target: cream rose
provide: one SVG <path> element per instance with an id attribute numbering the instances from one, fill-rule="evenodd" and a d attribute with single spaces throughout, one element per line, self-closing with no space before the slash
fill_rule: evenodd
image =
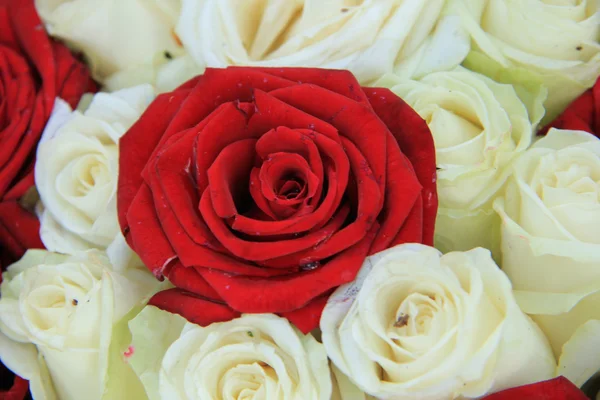
<path id="1" fill-rule="evenodd" d="M 600 140 L 588 133 L 579 131 L 564 131 L 552 129 L 547 136 L 536 142 L 515 165 L 513 174 L 504 199 L 496 200 L 494 207 L 502 217 L 502 267 L 513 283 L 517 300 L 524 311 L 532 316 L 549 339 L 559 363 L 559 372 L 580 386 L 600 368 Z"/>
<path id="2" fill-rule="evenodd" d="M 544 121 L 550 121 L 563 110 L 568 104 L 593 85 L 600 72 L 600 3 L 596 0 L 487 0 L 483 1 L 460 0 L 469 4 L 464 7 L 465 24 L 472 35 L 476 51 L 484 54 L 507 71 L 516 72 L 520 69 L 534 71 L 549 89 L 549 95 L 545 105 L 547 113 Z M 480 72 L 493 73 L 480 59 L 474 66 Z"/>
<path id="3" fill-rule="evenodd" d="M 446 13 L 447 0 L 367 0 L 360 1 L 348 0 L 323 1 L 319 0 L 259 0 L 236 1 L 230 0 L 182 0 L 181 14 L 177 27 L 177 32 L 186 49 L 198 64 L 213 67 L 223 67 L 229 65 L 276 66 L 309 66 L 350 70 L 362 82 L 367 82 L 395 69 L 404 76 L 422 76 L 433 71 L 450 69 L 462 62 L 470 48 L 469 38 L 462 26 L 460 17 Z"/>
<path id="4" fill-rule="evenodd" d="M 534 127 L 543 115 L 543 91 L 538 97 L 532 95 L 526 106 L 512 86 L 495 82 L 484 76 L 459 67 L 452 71 L 431 74 L 419 81 L 406 81 L 396 76 L 388 75 L 380 80 L 376 85 L 388 87 L 416 110 L 427 122 L 435 141 L 437 165 L 437 182 L 439 205 L 435 234 L 435 245 L 442 251 L 465 251 L 477 247 L 486 247 L 497 256 L 499 245 L 499 219 L 492 207 L 493 199 L 501 194 L 509 175 L 511 162 L 531 144 Z"/>
<path id="5" fill-rule="evenodd" d="M 133 310 L 140 307 L 158 284 L 142 264 L 116 270 L 107 254 L 94 249 L 69 256 L 56 254 L 41 250 L 29 250 L 20 261 L 10 266 L 3 274 L 3 281 L 0 287 L 0 356 L 4 364 L 24 378 L 29 380 L 32 396 L 37 400 L 59 400 L 145 399 L 143 388 L 118 352 L 126 334 L 126 322 L 120 322 Z M 108 380 L 109 373 L 115 377 Z"/>
<path id="6" fill-rule="evenodd" d="M 67 254 L 92 248 L 105 249 L 120 233 L 116 211 L 116 193 L 119 151 L 118 140 L 140 116 L 154 96 L 152 87 L 147 84 L 109 94 L 97 93 L 85 111 L 71 111 L 66 103 L 58 100 L 52 117 L 44 132 L 38 148 L 35 169 L 35 181 L 41 200 L 41 238 L 48 250 Z"/>
<path id="7" fill-rule="evenodd" d="M 36 7 L 50 34 L 63 40 L 74 49 L 83 53 L 90 65 L 94 78 L 101 82 L 108 81 L 110 90 L 114 90 L 143 83 L 151 83 L 161 91 L 171 90 L 190 76 L 189 67 L 185 53 L 174 31 L 180 8 L 180 0 L 129 0 L 109 1 L 83 0 L 35 0 Z M 175 65 L 170 65 L 172 59 Z"/>
<path id="8" fill-rule="evenodd" d="M 197 399 L 314 400 L 330 400 L 332 389 L 327 357 L 323 345 L 316 341 L 312 335 L 304 335 L 285 319 L 269 314 L 248 314 L 225 323 L 214 323 L 204 328 L 189 322 L 177 315 L 148 306 L 129 324 L 133 336 L 131 364 L 140 377 L 151 400 L 165 399 Z"/>
<path id="9" fill-rule="evenodd" d="M 461 396 L 471 398 L 508 388 L 551 378 L 555 372 L 555 361 L 547 341 L 539 329 L 518 307 L 512 294 L 510 281 L 492 260 L 489 251 L 479 248 L 464 253 L 456 252 L 443 255 L 433 248 L 417 244 L 405 244 L 368 257 L 355 282 L 339 287 L 329 299 L 321 318 L 322 339 L 329 356 L 339 369 L 368 394 L 381 399 L 452 399 Z"/>

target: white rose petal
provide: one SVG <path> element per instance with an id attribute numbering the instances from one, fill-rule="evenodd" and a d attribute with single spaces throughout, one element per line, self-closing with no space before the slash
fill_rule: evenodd
<path id="1" fill-rule="evenodd" d="M 106 249 L 119 233 L 116 211 L 116 194 L 118 166 L 118 140 L 137 120 L 154 97 L 153 88 L 146 84 L 108 94 L 102 93 L 95 94 L 85 111 L 67 112 L 68 106 L 59 100 L 38 147 L 35 174 L 36 185 L 42 201 L 39 209 L 41 225 L 41 239 L 48 250 L 67 254 L 92 248 Z"/>
<path id="2" fill-rule="evenodd" d="M 329 299 L 321 318 L 322 340 L 334 365 L 366 393 L 380 399 L 449 399 L 461 396 L 472 398 L 508 388 L 551 378 L 557 366 L 547 341 L 539 329 L 518 307 L 512 294 L 509 280 L 491 259 L 489 251 L 480 249 L 443 255 L 433 248 L 415 244 L 406 244 L 384 251 L 368 258 L 355 281 L 337 289 Z"/>
<path id="3" fill-rule="evenodd" d="M 102 399 L 107 386 L 108 376 L 113 369 L 123 370 L 127 368 L 121 357 L 110 356 L 109 351 L 114 341 L 121 340 L 112 328 L 151 295 L 157 283 L 151 274 L 142 266 L 128 268 L 121 272 L 116 272 L 106 254 L 96 250 L 91 250 L 70 256 L 56 254 L 41 250 L 29 250 L 20 261 L 10 266 L 3 275 L 4 280 L 0 287 L 0 356 L 6 365 L 24 378 L 29 380 L 33 397 L 37 400 L 52 399 L 73 400 L 88 399 Z M 125 386 L 121 387 L 122 396 L 112 396 L 111 399 L 126 399 L 126 394 L 144 395 L 140 384 L 141 393 Z M 136 387 L 136 382 L 130 381 L 127 386 Z"/>
<path id="4" fill-rule="evenodd" d="M 443 251 L 469 250 L 475 247 L 489 248 L 496 257 L 499 249 L 499 219 L 492 207 L 493 199 L 502 194 L 513 160 L 531 145 L 534 126 L 542 115 L 529 115 L 528 109 L 512 86 L 498 83 L 484 76 L 460 67 L 452 71 L 429 74 L 419 81 L 406 80 L 394 75 L 387 75 L 375 84 L 388 87 L 415 109 L 428 124 L 435 141 L 439 206 L 435 236 L 436 247 Z M 531 102 L 540 106 L 544 98 L 537 98 Z"/>
<path id="5" fill-rule="evenodd" d="M 98 2 L 94 0 L 35 0 L 37 10 L 50 34 L 63 40 L 72 48 L 83 53 L 90 65 L 94 78 L 100 82 L 110 81 L 109 90 L 116 90 L 144 83 L 157 84 L 161 75 L 168 74 L 175 82 L 172 86 L 177 86 L 188 78 L 190 74 L 180 70 L 162 71 L 166 66 L 186 55 L 174 31 L 180 9 L 180 0 L 154 0 L 150 1 L 134 0 L 104 1 Z"/>
<path id="6" fill-rule="evenodd" d="M 464 23 L 472 36 L 477 51 L 486 55 L 508 71 L 522 68 L 535 73 L 549 89 L 549 95 L 545 105 L 547 113 L 544 121 L 550 121 L 570 103 L 588 88 L 592 86 L 600 73 L 600 3 L 596 0 L 494 0 L 478 1 L 462 0 Z"/>
<path id="7" fill-rule="evenodd" d="M 136 350 L 130 362 L 144 384 L 151 400 L 166 399 L 232 399 L 236 398 L 310 400 L 329 400 L 332 392 L 329 367 L 324 347 L 310 335 L 303 335 L 285 319 L 269 314 L 246 315 L 228 322 L 216 323 L 203 327 L 189 323 L 179 316 L 148 306 L 129 324 L 133 337 L 132 345 Z"/>
<path id="8" fill-rule="evenodd" d="M 502 218 L 502 267 L 513 283 L 517 300 L 524 311 L 532 316 L 549 339 L 559 363 L 558 372 L 580 386 L 600 368 L 600 358 L 595 356 L 600 315 L 600 178 L 600 140 L 591 134 L 580 131 L 566 131 L 551 129 L 546 136 L 536 142 L 514 165 L 514 174 L 508 186 L 505 198 L 496 199 L 494 206 Z"/>
<path id="9" fill-rule="evenodd" d="M 435 71 L 450 69 L 460 64 L 470 49 L 469 37 L 463 28 L 461 18 L 445 11 L 449 0 L 431 0 L 427 3 L 420 0 L 366 0 L 362 2 L 343 0 L 292 0 L 288 1 L 270 0 L 263 1 L 251 0 L 241 2 L 229 0 L 182 0 L 181 14 L 177 26 L 177 32 L 186 49 L 199 66 L 222 67 L 229 65 L 274 66 L 307 66 L 350 70 L 362 82 L 372 81 L 385 73 L 396 69 L 401 76 L 416 77 Z"/>

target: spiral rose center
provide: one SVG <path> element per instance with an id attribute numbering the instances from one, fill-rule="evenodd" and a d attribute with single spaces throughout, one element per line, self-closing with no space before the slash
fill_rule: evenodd
<path id="1" fill-rule="evenodd" d="M 457 102 L 437 105 L 422 113 L 431 130 L 435 143 L 437 149 L 444 149 L 456 147 L 471 141 L 482 133 L 483 129 L 476 115 L 465 105 L 463 105 L 461 99 L 453 99 Z"/>
<path id="2" fill-rule="evenodd" d="M 56 184 L 59 192 L 67 196 L 80 197 L 88 195 L 94 187 L 102 186 L 111 182 L 110 172 L 105 160 L 102 156 L 94 154 L 89 154 L 80 157 L 68 163 L 58 176 Z"/>
<path id="3" fill-rule="evenodd" d="M 68 328 L 67 322 L 71 319 L 71 315 L 75 313 L 78 305 L 82 301 L 86 298 L 90 287 L 86 287 L 92 282 L 87 282 L 80 276 L 74 276 L 71 278 L 67 276 L 56 276 L 49 279 L 39 276 L 42 284 L 32 289 L 26 299 L 28 307 L 28 318 L 36 327 L 42 330 L 46 330 L 55 329 L 66 332 Z"/>
<path id="4" fill-rule="evenodd" d="M 277 387 L 277 376 L 274 370 L 267 364 L 263 362 L 256 362 L 251 364 L 240 364 L 232 368 L 225 373 L 222 379 L 222 390 L 223 398 L 240 399 L 264 399 L 268 398 L 269 387 Z"/>
<path id="5" fill-rule="evenodd" d="M 401 336 L 413 336 L 426 335 L 430 328 L 432 320 L 440 309 L 440 305 L 435 296 L 419 293 L 412 293 L 404 300 L 398 309 L 395 320 L 392 325 L 395 329 L 395 332 Z"/>
<path id="6" fill-rule="evenodd" d="M 261 194 L 268 203 L 268 211 L 274 214 L 276 218 L 281 219 L 287 218 L 297 213 L 301 205 L 312 199 L 315 195 L 320 184 L 319 178 L 312 172 L 308 163 L 303 157 L 297 154 L 279 152 L 270 155 L 264 160 L 257 174 L 260 181 Z M 250 185 L 258 184 L 251 179 Z M 262 203 L 259 199 L 255 199 L 258 205 Z"/>

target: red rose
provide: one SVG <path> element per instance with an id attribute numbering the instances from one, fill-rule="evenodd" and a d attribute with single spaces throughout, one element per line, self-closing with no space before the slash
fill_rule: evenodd
<path id="1" fill-rule="evenodd" d="M 27 395 L 29 391 L 29 386 L 28 381 L 16 376 L 1 363 L 0 364 L 0 400 L 23 400 Z"/>
<path id="2" fill-rule="evenodd" d="M 232 68 L 208 70 L 171 93 L 160 95 L 121 140 L 118 208 L 120 223 L 128 242 L 157 277 L 166 276 L 178 288 L 155 295 L 151 303 L 202 325 L 231 318 L 242 312 L 256 313 L 271 312 L 287 316 L 304 332 L 316 327 L 328 293 L 337 286 L 353 280 L 367 255 L 404 242 L 432 243 L 437 204 L 435 181 L 436 168 L 433 140 L 426 123 L 412 109 L 387 89 L 361 88 L 352 74 L 346 71 L 294 68 L 275 69 Z"/>
<path id="3" fill-rule="evenodd" d="M 66 47 L 49 39 L 37 14 L 32 0 L 0 0 L 0 243 L 15 257 L 19 257 L 28 247 L 42 247 L 38 235 L 39 225 L 35 216 L 21 207 L 17 202 L 34 183 L 33 169 L 36 146 L 53 108 L 55 97 L 61 97 L 75 107 L 85 90 L 93 87 L 86 67 L 72 56 Z"/>
<path id="4" fill-rule="evenodd" d="M 536 383 L 506 390 L 485 397 L 484 400 L 586 400 L 589 398 L 565 377 L 560 376 L 551 380 Z"/>
<path id="5" fill-rule="evenodd" d="M 587 91 L 577 99 L 558 117 L 546 127 L 540 131 L 540 135 L 545 135 L 550 128 L 574 130 L 580 130 L 588 132 L 600 138 L 600 77 L 593 87 Z"/>

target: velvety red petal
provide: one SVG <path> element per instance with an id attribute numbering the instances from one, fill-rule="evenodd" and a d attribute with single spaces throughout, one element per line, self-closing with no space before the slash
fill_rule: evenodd
<path id="1" fill-rule="evenodd" d="M 5 201 L 0 204 L 0 243 L 2 243 L 5 250 L 10 252 L 13 257 L 17 259 L 21 257 L 27 249 L 32 248 L 44 249 L 44 247 L 39 236 L 40 225 L 36 215 L 24 209 L 15 201 Z"/>
<path id="2" fill-rule="evenodd" d="M 330 291 L 316 298 L 300 309 L 280 314 L 281 316 L 286 318 L 301 331 L 306 334 L 319 327 L 320 319 L 328 299 L 331 293 Z"/>
<path id="3" fill-rule="evenodd" d="M 343 222 L 341 214 L 327 223 L 322 229 L 294 239 L 271 242 L 254 242 L 245 240 L 235 235 L 215 212 L 208 188 L 201 197 L 200 204 L 200 208 L 202 215 L 208 226 L 221 244 L 231 252 L 235 256 L 245 260 L 256 261 L 260 261 L 292 254 L 310 248 L 317 245 L 330 237 L 333 231 L 339 228 Z M 262 224 L 268 224 L 269 222 L 255 220 L 255 232 L 261 232 Z"/>
<path id="4" fill-rule="evenodd" d="M 216 240 L 199 215 L 195 186 L 189 176 L 183 171 L 189 160 L 189 154 L 186 158 L 182 153 L 190 150 L 195 137 L 194 132 L 189 132 L 161 153 L 156 163 L 157 172 L 153 174 L 148 174 L 153 202 L 146 205 L 153 207 L 153 212 L 148 214 L 155 214 L 160 225 L 160 235 L 168 242 L 174 253 L 184 266 L 189 267 L 197 266 L 216 269 L 233 274 L 241 274 L 265 277 L 279 275 L 288 271 L 260 268 L 229 256 L 223 246 Z"/>
<path id="5" fill-rule="evenodd" d="M 121 228 L 126 238 L 128 237 L 128 231 L 127 214 L 136 195 L 143 183 L 142 172 L 147 163 L 149 158 L 156 148 L 165 130 L 187 96 L 189 92 L 182 90 L 161 95 L 156 98 L 138 120 L 120 140 L 120 154 L 127 155 L 119 158 L 119 171 L 117 197 L 118 217 Z"/>
<path id="6" fill-rule="evenodd" d="M 269 312 L 281 313 L 297 310 L 305 306 L 311 301 L 328 290 L 354 279 L 367 254 L 378 228 L 377 223 L 358 244 L 341 253 L 330 261 L 311 270 L 288 276 L 264 279 L 228 275 L 214 270 L 204 269 L 199 271 L 207 281 L 232 308 L 241 312 L 250 312 L 254 313 Z"/>
<path id="7" fill-rule="evenodd" d="M 241 314 L 229 308 L 227 305 L 215 302 L 210 300 L 179 289 L 171 289 L 155 294 L 150 300 L 148 304 L 169 312 L 181 315 L 190 322 L 202 326 L 207 326 L 216 322 L 224 322 L 229 321 L 240 316 Z"/>
<path id="8" fill-rule="evenodd" d="M 369 102 L 356 79 L 352 73 L 346 70 L 315 69 L 313 68 L 258 68 L 252 67 L 251 70 L 259 70 L 268 74 L 280 77 L 296 82 L 300 84 L 307 83 L 322 87 L 345 96 L 353 100 L 369 106 Z M 231 69 L 244 70 L 248 70 L 248 67 L 230 67 Z"/>
<path id="9" fill-rule="evenodd" d="M 414 204 L 408 216 L 405 220 L 398 233 L 393 239 L 388 247 L 391 247 L 399 244 L 408 243 L 424 243 L 424 233 L 423 218 L 424 211 L 422 195 L 419 195 Z M 369 254 L 374 254 L 377 249 L 373 248 Z"/>
<path id="10" fill-rule="evenodd" d="M 174 133 L 190 128 L 201 121 L 220 105 L 229 102 L 248 102 L 252 101 L 254 90 L 258 89 L 268 91 L 293 85 L 295 82 L 267 74 L 257 70 L 239 70 L 232 68 L 221 69 L 217 68 L 207 68 L 200 78 L 183 105 L 180 111 L 173 120 L 165 134 L 166 138 Z"/>
<path id="11" fill-rule="evenodd" d="M 12 383 L 8 382 L 6 383 L 11 385 L 8 390 L 0 390 L 0 400 L 24 400 L 27 396 L 29 392 L 29 381 L 25 380 L 18 376 L 14 376 L 6 379 L 12 379 Z"/>
<path id="12" fill-rule="evenodd" d="M 328 137 L 338 143 L 340 143 L 338 131 L 334 126 L 329 123 L 292 106 L 268 93 L 258 89 L 254 91 L 254 102 L 256 110 L 248 122 L 250 130 L 264 133 L 282 126 L 292 129 L 306 129 L 317 132 Z"/>
<path id="13" fill-rule="evenodd" d="M 377 88 L 363 88 L 376 113 L 385 124 L 393 135 L 400 147 L 401 151 L 405 154 L 412 164 L 418 179 L 423 188 L 422 194 L 423 202 L 423 243 L 427 245 L 433 245 L 433 237 L 438 204 L 436 184 L 436 166 L 435 149 L 432 135 L 425 121 L 407 104 L 397 96 L 387 89 Z"/>
<path id="14" fill-rule="evenodd" d="M 333 216 L 343 197 L 346 190 L 350 169 L 350 163 L 342 145 L 319 133 L 311 133 L 312 139 L 326 159 L 326 179 L 328 183 L 328 189 L 325 197 L 313 213 L 290 218 L 286 220 L 276 221 L 261 225 L 260 235 L 273 235 L 294 234 L 312 230 L 319 230 Z M 251 234 L 255 231 L 255 220 L 238 214 L 231 225 L 233 229 Z"/>
<path id="15" fill-rule="evenodd" d="M 387 137 L 387 128 L 370 107 L 352 100 L 346 97 L 317 86 L 303 84 L 289 88 L 279 89 L 269 94 L 311 115 L 328 122 L 338 130 L 341 136 L 345 137 L 353 143 L 367 161 L 372 173 L 372 179 L 379 183 L 382 194 L 385 190 L 386 170 L 385 152 Z M 382 205 L 384 199 L 380 197 L 379 209 Z"/>
<path id="16" fill-rule="evenodd" d="M 279 152 L 286 152 L 298 154 L 308 161 L 311 170 L 316 176 L 319 181 L 323 183 L 324 175 L 323 161 L 317 146 L 310 136 L 313 131 L 290 129 L 282 126 L 272 130 L 261 136 L 257 143 L 255 148 L 257 155 L 263 159 L 267 159 L 269 154 Z M 323 187 L 324 186 L 320 185 L 314 195 L 314 200 L 320 200 Z M 310 204 L 316 204 L 316 202 L 311 201 Z"/>
<path id="17" fill-rule="evenodd" d="M 564 112 L 548 125 L 538 132 L 538 135 L 545 135 L 550 128 L 573 130 L 580 130 L 588 132 L 600 137 L 600 79 L 599 77 L 594 86 L 583 94 L 567 107 Z"/>
<path id="18" fill-rule="evenodd" d="M 179 261 L 175 261 L 167 277 L 172 284 L 178 288 L 192 293 L 218 302 L 222 302 L 222 300 L 218 294 L 197 271 L 194 267 L 184 267 Z"/>
<path id="19" fill-rule="evenodd" d="M 131 247 L 140 257 L 144 263 L 156 277 L 160 278 L 167 273 L 172 264 L 177 261 L 177 256 L 168 240 L 165 236 L 155 210 L 151 191 L 147 185 L 143 184 L 131 204 L 129 211 L 126 215 L 126 222 L 130 229 Z"/>
<path id="20" fill-rule="evenodd" d="M 250 174 L 254 164 L 255 157 L 254 148 L 256 143 L 256 139 L 244 139 L 227 145 L 219 154 L 214 162 L 210 167 L 207 172 L 211 197 L 215 212 L 220 218 L 228 218 L 232 217 L 238 213 L 235 202 L 247 191 L 247 186 Z"/>
<path id="21" fill-rule="evenodd" d="M 509 389 L 484 397 L 484 400 L 586 400 L 589 398 L 566 378 L 560 375 L 559 377 L 549 380 L 519 387 Z"/>
<path id="22" fill-rule="evenodd" d="M 371 249 L 370 255 L 387 249 L 393 241 L 397 243 L 396 237 L 402 237 L 418 237 L 418 244 L 422 239 L 422 220 L 416 220 L 418 232 L 400 232 L 400 230 L 410 228 L 405 222 L 417 200 L 421 203 L 421 194 L 422 188 L 409 161 L 401 151 L 393 135 L 389 132 L 387 143 L 387 177 L 385 198 L 383 209 L 379 217 L 381 227 Z"/>

